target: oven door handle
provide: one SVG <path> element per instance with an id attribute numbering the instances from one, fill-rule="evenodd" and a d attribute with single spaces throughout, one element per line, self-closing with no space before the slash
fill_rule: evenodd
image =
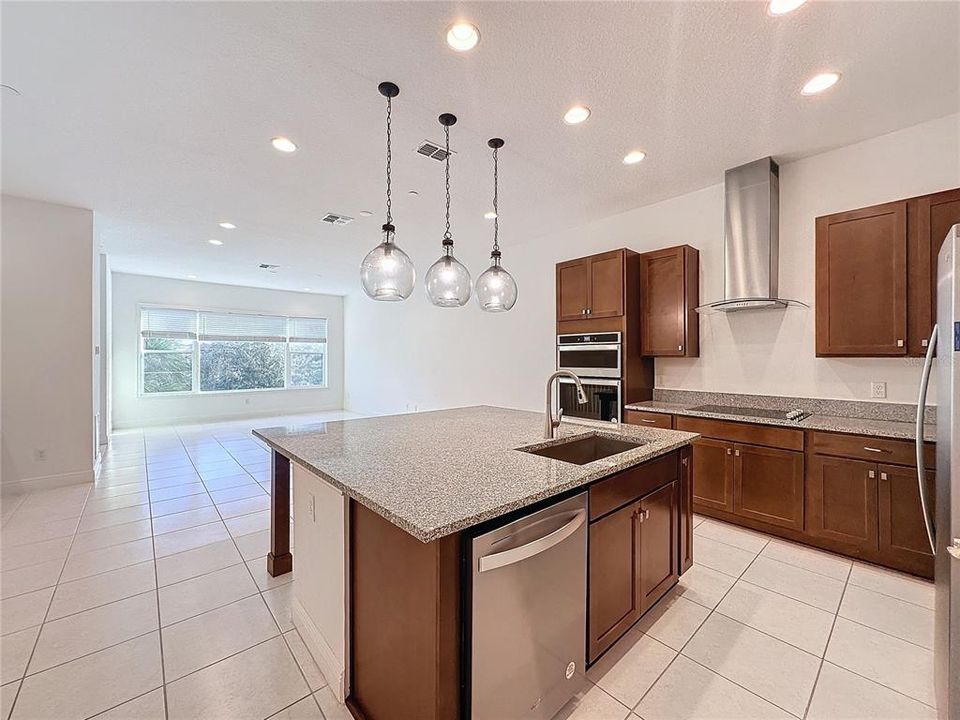
<path id="1" fill-rule="evenodd" d="M 558 345 L 558 352 L 575 351 L 615 351 L 619 352 L 621 348 L 620 344 L 586 344 L 582 345 Z"/>
<path id="2" fill-rule="evenodd" d="M 620 387 L 621 384 L 621 380 L 601 379 L 588 378 L 580 377 L 581 383 L 585 386 L 595 386 Z M 565 377 L 558 378 L 558 382 L 562 384 L 575 384 L 575 380 Z"/>

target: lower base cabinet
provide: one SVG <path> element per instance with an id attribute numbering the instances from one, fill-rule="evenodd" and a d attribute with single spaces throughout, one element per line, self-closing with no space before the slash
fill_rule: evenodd
<path id="1" fill-rule="evenodd" d="M 589 577 L 588 662 L 593 662 L 625 632 L 677 582 L 681 571 L 680 558 L 683 537 L 681 533 L 681 480 L 676 474 L 673 479 L 641 497 L 592 521 L 589 527 Z"/>
<path id="2" fill-rule="evenodd" d="M 915 572 L 933 577 L 934 561 L 924 521 L 916 469 L 893 466 L 880 465 L 878 469 L 879 476 L 878 497 L 879 550 L 881 555 L 903 566 L 916 568 Z M 936 494 L 935 475 L 934 471 L 926 471 L 926 495 L 931 516 L 935 513 Z"/>
<path id="3" fill-rule="evenodd" d="M 854 551 L 878 551 L 878 523 L 877 464 L 843 458 L 812 456 L 807 486 L 809 517 L 807 532 L 811 535 L 847 545 Z"/>

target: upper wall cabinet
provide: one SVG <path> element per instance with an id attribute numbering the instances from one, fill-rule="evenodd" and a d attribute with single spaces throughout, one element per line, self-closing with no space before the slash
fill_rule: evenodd
<path id="1" fill-rule="evenodd" d="M 557 321 L 615 317 L 624 315 L 624 284 L 626 252 L 622 249 L 556 264 Z"/>
<path id="2" fill-rule="evenodd" d="M 924 355 L 935 315 L 935 297 L 936 255 L 949 227 L 960 221 L 960 189 L 821 217 L 816 219 L 816 351 L 818 356 L 887 356 Z"/>
<path id="3" fill-rule="evenodd" d="M 640 277 L 641 299 L 640 315 L 641 331 L 641 355 L 648 356 L 699 357 L 699 318 L 695 309 L 699 303 L 699 252 L 694 248 L 684 245 L 645 253 L 640 256 Z"/>

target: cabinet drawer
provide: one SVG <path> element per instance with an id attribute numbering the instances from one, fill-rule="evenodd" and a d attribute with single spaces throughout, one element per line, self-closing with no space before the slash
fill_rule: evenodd
<path id="1" fill-rule="evenodd" d="M 666 414 L 626 409 L 624 412 L 624 421 L 626 424 L 647 426 L 668 429 L 672 429 L 672 415 Z"/>
<path id="2" fill-rule="evenodd" d="M 811 432 L 811 451 L 817 454 L 852 458 L 884 463 L 916 466 L 916 452 L 914 442 L 909 440 L 899 440 L 824 432 Z M 935 463 L 935 446 L 931 443 L 925 443 L 925 463 L 931 468 Z"/>
<path id="3" fill-rule="evenodd" d="M 793 450 L 803 450 L 803 431 L 787 428 L 694 417 L 678 416 L 675 421 L 675 429 L 699 433 L 705 437 L 735 442 Z"/>
<path id="4" fill-rule="evenodd" d="M 620 507 L 636 500 L 661 486 L 678 478 L 678 452 L 674 451 L 658 458 L 600 481 L 589 488 L 590 521 L 595 520 Z"/>

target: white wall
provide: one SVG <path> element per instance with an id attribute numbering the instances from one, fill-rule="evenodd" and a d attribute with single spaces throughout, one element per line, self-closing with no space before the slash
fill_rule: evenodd
<path id="1" fill-rule="evenodd" d="M 93 335 L 93 216 L 92 211 L 3 195 L 2 200 L 2 223 L 0 248 L 2 272 L 0 307 L 2 314 L 2 375 L 0 381 L 2 396 L 2 490 L 24 489 L 92 481 L 94 450 Z"/>
<path id="2" fill-rule="evenodd" d="M 687 243 L 701 250 L 701 300 L 721 299 L 723 290 L 722 184 L 717 185 L 513 247 L 505 223 L 504 264 L 517 278 L 520 290 L 518 305 L 507 315 L 489 316 L 473 305 L 459 310 L 440 310 L 427 304 L 420 279 L 414 297 L 401 304 L 374 303 L 358 292 L 345 299 L 346 353 L 348 364 L 345 391 L 346 407 L 359 412 L 386 412 L 485 403 L 540 410 L 545 378 L 554 366 L 554 263 L 621 246 L 641 251 Z M 663 359 L 656 362 L 658 387 L 851 399 L 868 399 L 870 381 L 887 381 L 888 401 L 914 403 L 921 362 L 915 359 L 816 359 L 814 341 L 814 217 L 960 185 L 960 116 L 954 115 L 781 166 L 780 294 L 808 302 L 812 308 L 701 317 L 701 358 Z M 475 276 L 485 265 L 480 249 L 458 248 Z"/>
<path id="3" fill-rule="evenodd" d="M 112 349 L 110 361 L 112 420 L 114 429 L 173 423 L 199 422 L 226 418 L 315 411 L 342 408 L 343 368 L 343 303 L 341 297 L 188 281 L 113 272 L 112 277 Z M 298 389 L 168 396 L 140 396 L 138 377 L 139 321 L 139 303 L 207 309 L 215 309 L 323 317 L 328 318 L 328 387 L 320 389 Z"/>

